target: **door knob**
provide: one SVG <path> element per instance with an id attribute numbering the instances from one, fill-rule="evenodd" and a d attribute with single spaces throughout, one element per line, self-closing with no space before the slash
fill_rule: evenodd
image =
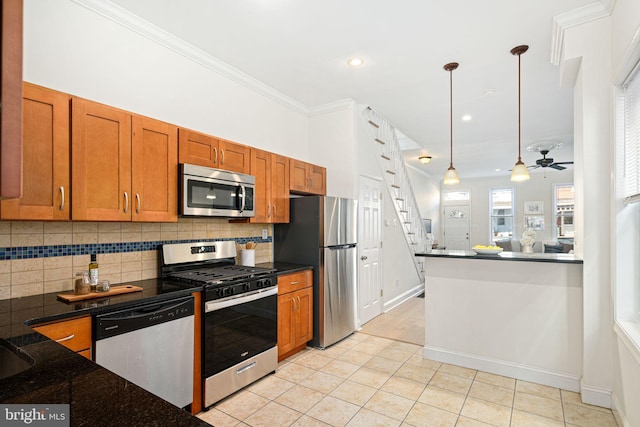
<path id="1" fill-rule="evenodd" d="M 367 259 L 367 256 L 361 256 L 361 260 L 364 261 Z"/>

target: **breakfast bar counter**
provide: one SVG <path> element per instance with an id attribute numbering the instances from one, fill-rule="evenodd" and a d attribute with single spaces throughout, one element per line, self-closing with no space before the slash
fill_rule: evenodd
<path id="1" fill-rule="evenodd" d="M 571 254 L 518 253 L 508 252 L 492 255 L 479 255 L 469 251 L 434 251 L 415 255 L 425 257 L 425 339 L 424 356 L 427 358 L 574 391 L 579 391 L 582 360 L 582 261 Z"/>

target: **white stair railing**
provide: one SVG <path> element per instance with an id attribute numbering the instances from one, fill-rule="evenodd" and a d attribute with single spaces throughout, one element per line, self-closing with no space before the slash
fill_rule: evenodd
<path id="1" fill-rule="evenodd" d="M 368 106 L 363 111 L 365 126 L 369 129 L 378 164 L 383 174 L 385 183 L 392 197 L 397 217 L 401 224 L 406 241 L 412 253 L 425 252 L 430 241 L 423 226 L 414 192 L 411 185 L 407 169 L 402 156 L 395 128 L 380 115 Z M 424 280 L 424 257 L 413 257 L 413 261 L 420 279 Z"/>

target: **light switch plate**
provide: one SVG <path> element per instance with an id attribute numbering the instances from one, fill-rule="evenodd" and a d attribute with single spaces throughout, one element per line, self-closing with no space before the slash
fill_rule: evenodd
<path id="1" fill-rule="evenodd" d="M 262 239 L 267 239 L 268 237 L 268 229 L 262 229 Z"/>

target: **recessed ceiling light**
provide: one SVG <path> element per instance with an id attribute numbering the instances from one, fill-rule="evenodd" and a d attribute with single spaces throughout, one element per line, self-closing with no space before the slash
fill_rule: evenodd
<path id="1" fill-rule="evenodd" d="M 356 67 L 360 66 L 364 64 L 364 60 L 362 58 L 354 57 L 355 58 L 350 58 L 347 62 L 348 65 L 352 67 Z"/>
<path id="2" fill-rule="evenodd" d="M 470 121 L 472 118 L 472 116 L 468 114 L 464 115 L 462 117 L 463 122 L 464 121 Z"/>
<path id="3" fill-rule="evenodd" d="M 496 167 L 495 172 L 499 172 L 502 170 L 498 168 L 497 169 Z"/>
<path id="4" fill-rule="evenodd" d="M 489 89 L 484 90 L 483 95 L 486 96 L 493 96 L 496 92 L 497 90 L 493 88 L 489 88 Z"/>

